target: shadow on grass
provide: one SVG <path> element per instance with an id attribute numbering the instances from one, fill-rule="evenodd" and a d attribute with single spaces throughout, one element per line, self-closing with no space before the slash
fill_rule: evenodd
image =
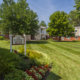
<path id="1" fill-rule="evenodd" d="M 10 50 L 9 49 L 1 48 L 0 49 L 0 53 L 10 53 Z"/>
<path id="2" fill-rule="evenodd" d="M 2 57 L 1 56 L 5 54 L 10 53 L 10 50 L 4 48 L 0 48 L 0 60 L 1 60 Z M 0 65 L 0 80 L 4 80 L 4 75 L 3 74 L 4 72 L 1 72 L 1 69 L 2 69 L 2 65 Z M 1 61 L 0 61 L 1 62 Z M 0 63 L 1 64 L 1 63 Z"/>
<path id="3" fill-rule="evenodd" d="M 46 41 L 41 40 L 43 41 L 27 41 L 27 44 L 45 44 L 49 42 L 45 40 Z"/>
<path id="4" fill-rule="evenodd" d="M 55 74 L 56 73 L 50 72 L 46 80 L 58 80 L 62 79 L 60 76 Z"/>

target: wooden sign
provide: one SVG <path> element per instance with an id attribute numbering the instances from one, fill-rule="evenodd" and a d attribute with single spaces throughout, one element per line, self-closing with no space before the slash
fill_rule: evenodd
<path id="1" fill-rule="evenodd" d="M 12 40 L 12 45 L 24 45 L 25 41 L 23 36 L 19 35 L 17 35 L 13 37 Z"/>

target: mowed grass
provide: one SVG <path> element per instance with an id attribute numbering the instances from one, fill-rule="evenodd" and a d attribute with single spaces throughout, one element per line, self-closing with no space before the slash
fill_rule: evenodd
<path id="1" fill-rule="evenodd" d="M 37 50 L 43 53 L 44 54 L 46 54 L 48 56 L 50 64 L 51 63 L 53 63 L 52 69 L 50 74 L 47 79 L 48 80 L 80 80 L 80 42 L 60 42 L 48 41 L 43 43 L 39 42 L 33 42 L 29 44 L 29 47 L 32 49 Z"/>
<path id="2" fill-rule="evenodd" d="M 49 61 L 47 62 L 52 63 L 53 63 L 51 71 L 47 79 L 48 80 L 80 80 L 80 42 L 56 42 L 48 40 L 49 41 L 38 41 L 30 42 L 27 44 L 27 48 L 35 50 L 40 52 L 47 56 Z M 9 41 L 0 41 L 0 47 L 3 48 L 9 49 Z M 14 49 L 17 49 L 22 46 L 13 46 Z"/>

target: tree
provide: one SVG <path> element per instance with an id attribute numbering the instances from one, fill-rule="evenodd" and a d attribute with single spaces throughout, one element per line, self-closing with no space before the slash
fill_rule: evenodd
<path id="1" fill-rule="evenodd" d="M 75 6 L 78 11 L 80 11 L 80 0 L 75 0 L 75 4 L 77 4 Z"/>
<path id="2" fill-rule="evenodd" d="M 39 26 L 38 23 L 40 22 L 38 20 L 37 14 L 32 11 L 30 11 L 30 13 L 29 13 L 28 18 L 30 16 L 30 19 L 29 22 L 30 22 L 29 27 L 27 31 L 25 31 L 27 34 L 31 34 L 32 36 L 36 34 L 38 29 L 39 29 Z M 28 31 L 29 31 L 29 32 Z M 27 32 L 28 32 L 28 33 Z"/>
<path id="3" fill-rule="evenodd" d="M 75 0 L 75 2 L 77 5 L 80 1 L 80 0 Z"/>
<path id="4" fill-rule="evenodd" d="M 71 21 L 72 22 L 74 26 L 80 26 L 80 0 L 75 0 L 75 4 L 77 5 L 73 6 L 77 8 L 69 13 Z"/>
<path id="5" fill-rule="evenodd" d="M 27 2 L 25 1 L 27 0 L 17 0 L 17 2 L 14 1 L 16 0 L 4 0 L 2 4 L 0 6 L 0 16 L 3 26 L 3 30 L 5 31 L 9 31 L 9 33 L 16 34 L 25 34 L 23 33 L 27 34 L 31 34 L 34 33 L 35 34 L 38 28 L 38 18 L 36 13 L 31 10 L 30 9 Z M 33 30 L 33 32 L 30 31 Z"/>
<path id="6" fill-rule="evenodd" d="M 79 15 L 77 10 L 74 10 L 70 12 L 69 15 L 71 20 L 70 20 L 73 25 L 75 26 L 79 26 L 80 24 L 80 15 Z"/>
<path id="7" fill-rule="evenodd" d="M 45 22 L 46 21 L 41 21 L 40 26 L 42 26 L 46 27 L 47 26 Z"/>
<path id="8" fill-rule="evenodd" d="M 55 37 L 59 37 L 59 41 L 60 41 L 62 36 L 64 37 L 69 36 L 73 36 L 74 34 L 73 35 L 74 29 L 70 23 L 69 22 L 69 18 L 68 14 L 62 11 L 63 12 L 58 11 L 54 13 L 50 16 L 50 20 L 49 27 L 47 30 L 49 34 L 49 35 L 53 37 L 54 36 Z"/>

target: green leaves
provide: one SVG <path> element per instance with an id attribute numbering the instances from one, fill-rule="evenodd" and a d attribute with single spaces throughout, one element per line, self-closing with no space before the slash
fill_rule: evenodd
<path id="1" fill-rule="evenodd" d="M 80 0 L 75 0 L 75 6 L 73 6 L 77 8 L 75 10 L 71 11 L 69 15 L 70 15 L 71 23 L 75 26 L 80 26 Z"/>
<path id="2" fill-rule="evenodd" d="M 2 23 L 0 24 L 4 25 L 1 27 L 5 27 L 2 29 L 5 31 L 10 31 L 7 33 L 18 34 L 25 34 L 23 33 L 27 34 L 31 34 L 34 33 L 35 35 L 37 28 L 38 30 L 38 21 L 37 14 L 35 13 L 31 10 L 30 9 L 27 2 L 25 1 L 27 0 L 18 0 L 15 4 L 14 0 L 10 1 L 12 0 L 4 0 L 4 1 L 0 6 L 1 6 L 0 9 L 1 15 L 0 16 Z M 30 31 L 33 30 L 32 32 Z"/>
<path id="3" fill-rule="evenodd" d="M 10 74 L 5 75 L 5 79 L 3 80 L 32 80 L 30 79 L 35 80 L 25 72 L 21 70 L 13 69 L 15 70 L 9 73 Z"/>
<path id="4" fill-rule="evenodd" d="M 56 37 L 61 36 L 59 37 L 64 36 L 71 36 L 72 32 L 74 32 L 74 30 L 72 26 L 70 26 L 69 19 L 69 15 L 66 13 L 62 11 L 63 12 L 58 11 L 54 13 L 50 16 L 50 21 L 48 30 L 47 31 L 49 32 L 50 36 L 58 36 Z"/>
<path id="5" fill-rule="evenodd" d="M 42 26 L 46 27 L 47 26 L 45 22 L 43 21 L 41 21 L 40 26 Z"/>
<path id="6" fill-rule="evenodd" d="M 75 0 L 75 2 L 77 5 L 80 1 L 80 0 Z"/>

